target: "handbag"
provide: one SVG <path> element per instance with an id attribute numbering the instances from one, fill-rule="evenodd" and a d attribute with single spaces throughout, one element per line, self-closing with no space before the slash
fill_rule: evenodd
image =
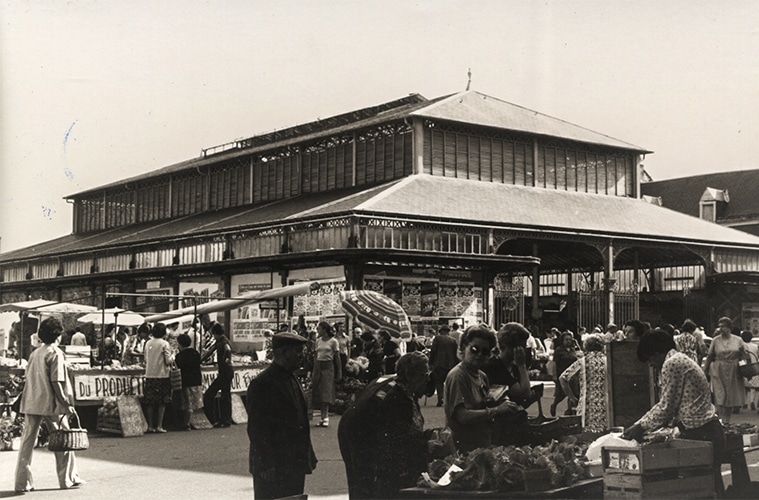
<path id="1" fill-rule="evenodd" d="M 759 374 L 759 362 L 752 362 L 751 356 L 757 357 L 753 353 L 749 351 L 746 356 L 745 364 L 739 364 L 738 369 L 740 375 L 745 378 L 750 379 Z"/>
<path id="2" fill-rule="evenodd" d="M 175 365 L 177 364 L 172 364 L 169 375 L 172 390 L 177 391 L 175 390 L 180 390 L 183 388 L 182 381 L 182 374 L 180 369 Z"/>
<path id="3" fill-rule="evenodd" d="M 66 429 L 62 427 L 63 420 L 67 415 L 61 415 L 59 423 L 59 428 L 56 430 L 51 430 L 49 434 L 48 447 L 49 451 L 56 452 L 87 450 L 89 447 L 88 430 L 81 428 L 78 415 L 75 411 L 72 415 L 76 417 L 76 428 Z"/>

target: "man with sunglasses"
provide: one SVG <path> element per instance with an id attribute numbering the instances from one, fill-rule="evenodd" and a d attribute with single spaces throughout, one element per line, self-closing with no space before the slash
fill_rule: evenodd
<path id="1" fill-rule="evenodd" d="M 482 370 L 496 344 L 495 332 L 486 325 L 482 324 L 467 328 L 461 338 L 460 348 L 462 359 L 449 373 L 445 381 L 445 403 L 446 425 L 451 428 L 459 452 L 466 452 L 477 448 L 491 446 L 492 428 L 496 417 L 521 411 L 522 407 L 507 399 L 494 407 L 489 407 L 489 396 L 490 383 L 487 376 Z"/>

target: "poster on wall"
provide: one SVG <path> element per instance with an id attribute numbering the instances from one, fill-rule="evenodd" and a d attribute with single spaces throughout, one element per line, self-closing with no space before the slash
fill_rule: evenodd
<path id="1" fill-rule="evenodd" d="M 234 342 L 257 343 L 263 344 L 266 330 L 276 331 L 277 322 L 276 309 L 265 308 L 263 303 L 252 303 L 236 309 L 231 321 L 232 334 L 231 339 Z M 239 295 L 248 292 L 262 290 L 267 290 L 271 288 L 270 283 L 240 283 L 232 287 L 233 295 Z"/>
<path id="2" fill-rule="evenodd" d="M 402 280 L 398 279 L 385 279 L 383 282 L 384 295 L 397 303 L 397 304 L 402 305 L 403 289 L 403 285 Z"/>
<path id="3" fill-rule="evenodd" d="M 335 279 L 319 279 L 320 288 L 316 290 L 312 290 L 308 295 L 297 295 L 293 297 L 293 317 L 297 319 L 301 315 L 307 318 L 312 317 L 323 317 L 343 314 L 341 303 L 340 294 L 345 288 L 345 278 L 337 278 Z"/>
<path id="4" fill-rule="evenodd" d="M 421 282 L 419 281 L 403 280 L 403 286 L 402 305 L 408 316 L 421 316 Z"/>
<path id="5" fill-rule="evenodd" d="M 752 332 L 754 336 L 759 335 L 759 303 L 743 303 L 742 306 L 742 316 L 741 314 L 742 329 L 747 330 Z"/>
<path id="6" fill-rule="evenodd" d="M 440 283 L 439 288 L 439 315 L 442 317 L 453 317 L 458 316 L 458 300 L 457 289 L 458 287 L 456 283 Z"/>
<path id="7" fill-rule="evenodd" d="M 462 302 L 462 304 L 466 303 L 467 305 L 462 314 L 466 319 L 467 323 L 478 323 L 484 321 L 483 294 L 483 289 L 479 287 L 466 288 L 464 293 L 467 297 L 466 302 Z"/>
<path id="8" fill-rule="evenodd" d="M 421 316 L 426 317 L 432 317 L 439 316 L 438 307 L 439 302 L 438 287 L 438 281 L 422 281 L 420 286 L 421 294 Z"/>

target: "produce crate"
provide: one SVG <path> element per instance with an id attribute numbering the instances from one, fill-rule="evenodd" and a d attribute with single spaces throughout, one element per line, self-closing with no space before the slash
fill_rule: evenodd
<path id="1" fill-rule="evenodd" d="M 742 435 L 743 442 L 743 446 L 746 447 L 751 447 L 759 445 L 759 434 L 746 434 Z"/>
<path id="2" fill-rule="evenodd" d="M 712 446 L 710 442 L 690 440 L 676 439 L 668 443 L 659 443 L 627 448 L 623 447 L 604 447 L 601 452 L 605 475 L 617 473 L 626 474 L 642 474 L 653 471 L 665 469 L 679 469 L 687 467 L 711 466 L 713 461 Z"/>
<path id="3" fill-rule="evenodd" d="M 138 399 L 134 396 L 128 396 L 122 395 L 115 400 L 116 407 L 113 402 L 108 402 L 109 412 L 105 412 L 105 406 L 98 411 L 97 424 L 96 429 L 102 432 L 118 434 L 124 437 L 142 436 L 148 428 Z M 114 412 L 112 408 L 116 408 L 119 410 Z"/>
<path id="4" fill-rule="evenodd" d="M 96 430 L 102 432 L 111 433 L 121 435 L 123 434 L 120 418 L 117 416 L 107 416 L 98 415 L 97 420 Z"/>
<path id="5" fill-rule="evenodd" d="M 714 478 L 712 466 L 700 466 L 671 469 L 663 469 L 642 474 L 605 474 L 603 478 L 604 490 L 604 499 L 676 498 L 714 498 Z"/>

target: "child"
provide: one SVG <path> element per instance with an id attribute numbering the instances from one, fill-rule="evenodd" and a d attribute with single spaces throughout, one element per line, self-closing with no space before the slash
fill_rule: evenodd
<path id="1" fill-rule="evenodd" d="M 177 342 L 180 350 L 175 359 L 176 366 L 181 370 L 182 382 L 182 389 L 174 393 L 177 398 L 177 410 L 179 414 L 179 429 L 188 431 L 192 428 L 190 422 L 193 411 L 203 407 L 203 398 L 201 372 L 201 357 L 197 350 L 191 347 L 191 339 L 189 335 L 182 333 L 177 338 Z"/>

